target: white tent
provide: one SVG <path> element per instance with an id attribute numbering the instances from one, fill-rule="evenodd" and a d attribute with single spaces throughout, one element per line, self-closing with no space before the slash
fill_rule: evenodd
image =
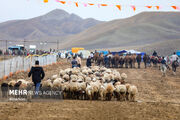
<path id="1" fill-rule="evenodd" d="M 78 53 L 79 55 L 82 54 L 82 58 L 87 59 L 90 55 L 90 51 L 86 50 L 79 50 Z"/>
<path id="2" fill-rule="evenodd" d="M 136 54 L 140 54 L 141 52 L 134 50 L 127 50 L 127 53 Z"/>

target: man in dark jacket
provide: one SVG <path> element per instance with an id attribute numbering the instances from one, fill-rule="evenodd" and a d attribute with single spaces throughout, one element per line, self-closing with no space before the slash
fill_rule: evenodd
<path id="1" fill-rule="evenodd" d="M 91 67 L 91 56 L 89 56 L 86 62 L 86 66 L 89 67 Z"/>
<path id="2" fill-rule="evenodd" d="M 29 78 L 32 74 L 32 80 L 35 86 L 35 90 L 37 94 L 38 90 L 39 92 L 41 81 L 45 76 L 45 74 L 43 68 L 39 66 L 39 61 L 36 61 L 35 64 L 36 65 L 32 67 L 28 75 Z"/>
<path id="3" fill-rule="evenodd" d="M 141 60 L 141 54 L 138 54 L 138 56 L 136 58 L 138 64 L 138 68 L 140 68 Z"/>
<path id="4" fill-rule="evenodd" d="M 143 59 L 144 65 L 146 69 L 147 65 L 148 59 L 146 54 L 144 54 Z"/>

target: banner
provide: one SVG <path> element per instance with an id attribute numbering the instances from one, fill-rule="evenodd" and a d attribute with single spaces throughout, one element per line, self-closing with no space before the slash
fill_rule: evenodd
<path id="1" fill-rule="evenodd" d="M 122 9 L 122 7 L 128 7 L 128 5 L 113 4 L 98 3 L 89 3 L 79 2 L 67 1 L 55 0 L 55 1 L 64 5 L 66 4 L 68 5 L 73 4 L 77 7 L 79 7 L 79 5 L 81 5 L 85 7 L 92 6 L 97 6 L 98 8 L 103 7 L 108 7 L 106 6 L 111 7 L 115 7 L 119 10 L 121 11 Z M 134 11 L 135 11 L 139 8 L 143 8 L 142 7 L 149 9 L 153 9 L 156 8 L 154 9 L 159 10 L 161 9 L 165 7 L 163 7 L 158 5 L 154 6 L 150 5 L 143 6 L 133 5 L 129 5 L 130 8 Z M 180 6 L 176 5 L 171 5 L 173 6 L 165 6 L 171 8 L 174 10 L 180 10 Z M 48 0 L 44 0 L 44 3 L 48 3 Z"/>

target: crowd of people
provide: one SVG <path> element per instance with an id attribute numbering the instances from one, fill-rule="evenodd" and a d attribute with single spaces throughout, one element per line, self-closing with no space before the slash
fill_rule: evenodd
<path id="1" fill-rule="evenodd" d="M 172 68 L 173 73 L 175 76 L 176 72 L 176 69 L 179 65 L 178 61 L 179 57 L 178 57 L 175 52 L 171 57 L 172 58 L 166 57 L 166 58 L 162 56 L 158 56 L 157 52 L 155 50 L 151 56 L 146 54 L 142 55 L 143 54 L 133 54 L 129 53 L 125 54 L 120 54 L 120 55 L 117 53 L 113 55 L 110 51 L 107 55 L 103 55 L 102 53 L 98 53 L 96 50 L 94 53 L 92 51 L 89 57 L 87 58 L 86 62 L 86 66 L 89 67 L 93 64 L 100 66 L 104 66 L 108 68 L 136 68 L 136 65 L 135 65 L 137 62 L 137 67 L 138 69 L 142 68 L 142 63 L 144 64 L 144 68 L 150 67 L 153 66 L 159 68 L 161 71 L 163 76 L 166 76 L 166 70 Z M 73 67 L 81 67 L 81 56 L 79 55 L 75 55 L 73 58 L 72 62 L 71 60 L 72 66 Z"/>

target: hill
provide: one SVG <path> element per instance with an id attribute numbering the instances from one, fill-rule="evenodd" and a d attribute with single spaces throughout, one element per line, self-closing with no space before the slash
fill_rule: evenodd
<path id="1" fill-rule="evenodd" d="M 86 19 L 82 19 L 82 18 L 74 14 L 70 14 L 64 11 L 59 9 L 56 9 L 46 14 L 35 18 L 24 20 L 15 20 L 2 23 L 0 23 L 0 39 L 13 39 L 11 40 L 18 39 L 30 39 L 28 40 L 37 39 L 42 39 L 48 37 L 62 37 L 79 33 L 84 30 L 97 24 L 101 23 L 102 22 L 91 18 Z"/>
<path id="2" fill-rule="evenodd" d="M 173 43 L 174 40 L 180 42 L 180 13 L 178 12 L 144 12 L 132 17 L 125 19 L 121 19 L 112 21 L 97 25 L 86 30 L 76 35 L 67 38 L 66 42 L 62 44 L 63 48 L 70 48 L 75 46 L 78 47 L 84 47 L 88 49 L 107 48 L 127 47 L 127 48 L 131 46 L 135 47 L 138 46 L 144 46 L 149 45 L 151 48 L 151 45 L 155 45 L 155 43 L 157 48 L 160 44 L 160 42 L 163 44 L 167 42 L 167 41 L 171 41 Z M 169 50 L 168 46 L 169 47 L 172 47 L 169 43 L 166 49 Z M 174 49 L 178 47 L 175 44 Z"/>

